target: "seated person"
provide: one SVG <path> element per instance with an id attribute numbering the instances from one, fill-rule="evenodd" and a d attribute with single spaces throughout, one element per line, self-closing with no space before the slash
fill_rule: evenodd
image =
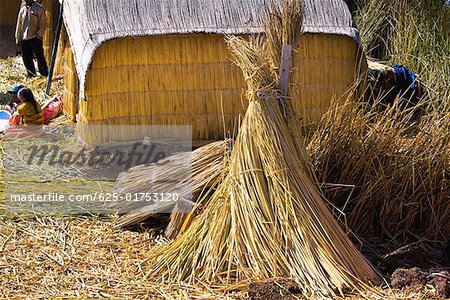
<path id="1" fill-rule="evenodd" d="M 17 112 L 20 116 L 19 125 L 43 125 L 43 112 L 40 104 L 36 100 L 31 90 L 25 87 L 20 90 L 17 95 L 20 101 L 20 105 L 17 108 Z"/>
<path id="2" fill-rule="evenodd" d="M 4 110 L 5 110 L 12 114 L 13 113 L 15 112 L 18 106 L 20 101 L 17 96 L 17 94 L 19 91 L 20 90 L 26 86 L 20 85 L 17 86 L 15 86 L 12 90 L 8 91 L 7 92 L 7 93 L 12 95 L 12 99 L 11 100 L 6 106 L 5 104 Z"/>

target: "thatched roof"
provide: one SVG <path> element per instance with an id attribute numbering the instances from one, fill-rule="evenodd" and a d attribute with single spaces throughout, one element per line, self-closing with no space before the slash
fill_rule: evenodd
<path id="1" fill-rule="evenodd" d="M 135 36 L 195 33 L 240 34 L 261 33 L 267 10 L 270 6 L 270 0 L 65 0 L 64 5 L 64 15 L 66 28 L 71 42 L 81 86 L 81 95 L 84 95 L 85 77 L 95 51 L 101 44 L 108 40 L 121 37 Z M 303 0 L 304 6 L 304 28 L 306 32 L 336 34 L 349 36 L 359 41 L 358 30 L 354 27 L 351 15 L 346 4 L 343 0 Z"/>

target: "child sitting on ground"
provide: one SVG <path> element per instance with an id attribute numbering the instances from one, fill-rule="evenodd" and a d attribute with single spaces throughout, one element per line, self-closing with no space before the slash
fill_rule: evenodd
<path id="1" fill-rule="evenodd" d="M 20 104 L 17 109 L 17 113 L 20 115 L 20 119 L 19 124 L 14 125 L 43 125 L 43 112 L 40 104 L 36 100 L 31 90 L 25 87 L 20 90 L 17 95 L 20 101 Z"/>

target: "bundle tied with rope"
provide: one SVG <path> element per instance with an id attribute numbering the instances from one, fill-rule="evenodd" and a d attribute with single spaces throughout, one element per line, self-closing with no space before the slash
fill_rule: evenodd
<path id="1" fill-rule="evenodd" d="M 147 277 L 158 282 L 203 282 L 216 289 L 228 289 L 241 283 L 278 277 L 290 277 L 300 285 L 306 297 L 326 297 L 341 294 L 350 289 L 360 291 L 368 286 L 364 283 L 377 279 L 376 272 L 352 243 L 338 224 L 327 206 L 308 162 L 304 144 L 295 142 L 300 137 L 290 121 L 283 114 L 284 106 L 290 112 L 290 102 L 285 100 L 279 87 L 280 53 L 283 45 L 296 43 L 301 32 L 302 16 L 301 6 L 298 1 L 286 1 L 279 7 L 274 5 L 269 15 L 265 37 L 249 41 L 236 37 L 228 37 L 228 44 L 234 55 L 235 62 L 242 70 L 247 80 L 249 105 L 231 154 L 224 178 L 210 198 L 199 201 L 202 206 L 202 212 L 190 220 L 191 224 L 172 241 L 152 250 L 147 261 Z"/>

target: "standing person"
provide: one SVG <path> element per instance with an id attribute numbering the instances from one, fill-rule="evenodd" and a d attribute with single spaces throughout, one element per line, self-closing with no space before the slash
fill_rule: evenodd
<path id="1" fill-rule="evenodd" d="M 36 72 L 33 60 L 33 53 L 37 59 L 39 72 L 43 76 L 48 76 L 48 68 L 43 49 L 43 37 L 46 27 L 46 20 L 45 11 L 42 6 L 33 0 L 25 0 L 25 5 L 20 10 L 17 21 L 16 32 L 16 43 L 19 49 L 21 47 L 23 62 L 27 70 L 27 76 L 30 77 L 36 76 Z"/>

